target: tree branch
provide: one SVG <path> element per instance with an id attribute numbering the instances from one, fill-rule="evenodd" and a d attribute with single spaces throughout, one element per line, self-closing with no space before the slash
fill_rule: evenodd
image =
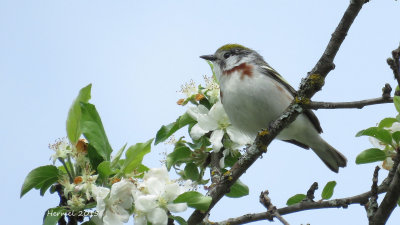
<path id="1" fill-rule="evenodd" d="M 314 194 L 315 192 L 318 188 L 318 183 L 316 182 L 314 182 L 311 186 L 309 190 L 307 191 L 306 200 L 312 202 L 313 202 L 315 197 Z"/>
<path id="2" fill-rule="evenodd" d="M 281 216 L 284 215 L 298 212 L 312 209 L 335 208 L 346 208 L 352 204 L 359 204 L 363 205 L 367 203 L 369 198 L 373 195 L 372 190 L 358 195 L 350 197 L 330 200 L 324 201 L 310 202 L 306 201 L 302 202 L 289 206 L 277 209 L 277 211 Z M 267 212 L 260 212 L 262 213 L 248 214 L 235 218 L 231 218 L 227 220 L 219 222 L 211 223 L 214 225 L 227 225 L 225 224 L 234 225 L 243 224 L 263 220 L 268 220 L 272 216 Z M 387 191 L 387 187 L 384 183 L 377 187 L 377 193 L 379 194 L 383 193 Z"/>
<path id="3" fill-rule="evenodd" d="M 390 103 L 394 102 L 392 97 L 387 98 L 381 97 L 378 98 L 368 99 L 359 101 L 347 102 L 318 102 L 314 101 L 310 102 L 307 108 L 314 109 L 314 110 L 321 109 L 338 109 L 343 108 L 341 109 L 350 108 L 355 108 L 360 109 L 366 106 L 379 104 Z"/>
<path id="4" fill-rule="evenodd" d="M 373 175 L 371 190 L 372 195 L 366 207 L 368 220 L 369 220 L 369 224 L 372 224 L 374 216 L 378 208 L 378 202 L 377 204 L 378 194 L 378 173 L 380 169 L 380 167 L 378 166 L 376 166 Z"/>
<path id="5" fill-rule="evenodd" d="M 394 75 L 394 77 L 397 81 L 400 87 L 400 45 L 398 48 L 392 51 L 392 57 L 394 58 L 388 58 L 387 61 L 388 64 L 392 70 Z"/>
<path id="6" fill-rule="evenodd" d="M 285 111 L 280 118 L 270 123 L 268 130 L 264 130 L 259 133 L 253 145 L 248 150 L 231 169 L 229 173 L 225 173 L 219 182 L 214 184 L 210 189 L 207 194 L 213 198 L 208 210 L 205 211 L 195 210 L 188 220 L 188 225 L 195 225 L 199 224 L 220 199 L 227 193 L 232 185 L 263 153 L 267 151 L 267 147 L 278 134 L 283 129 L 296 119 L 296 118 L 303 110 L 303 104 L 297 100 L 306 99 L 310 99 L 315 93 L 321 89 L 324 83 L 324 79 L 327 75 L 334 67 L 333 61 L 335 56 L 344 40 L 351 25 L 361 9 L 365 1 L 366 0 L 351 0 L 350 4 L 346 10 L 340 22 L 332 36 L 323 54 L 315 66 L 308 75 L 307 78 L 302 81 L 298 95 L 295 100 Z"/>
<path id="7" fill-rule="evenodd" d="M 400 166 L 397 162 L 397 166 L 394 169 L 395 173 L 393 174 L 393 178 L 389 186 L 386 194 L 375 214 L 373 220 L 374 221 L 370 224 L 377 225 L 384 225 L 388 219 L 395 207 L 400 196 Z M 398 160 L 400 153 L 399 149 L 397 149 L 397 157 L 396 155 L 397 160 Z"/>
<path id="8" fill-rule="evenodd" d="M 272 204 L 271 200 L 268 195 L 269 195 L 268 189 L 267 191 L 261 192 L 260 197 L 260 202 L 268 211 L 266 212 L 273 216 L 268 220 L 273 220 L 273 217 L 277 218 L 280 221 L 285 225 L 290 225 L 279 213 L 277 210 L 277 208 Z"/>

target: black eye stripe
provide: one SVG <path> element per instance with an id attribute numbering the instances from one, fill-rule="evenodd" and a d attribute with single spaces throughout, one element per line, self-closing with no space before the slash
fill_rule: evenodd
<path id="1" fill-rule="evenodd" d="M 231 55 L 231 53 L 229 52 L 225 52 L 227 53 L 224 53 L 223 57 L 226 59 L 230 57 Z"/>

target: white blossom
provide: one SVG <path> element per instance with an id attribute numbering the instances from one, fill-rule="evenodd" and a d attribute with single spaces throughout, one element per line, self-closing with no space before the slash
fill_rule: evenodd
<path id="1" fill-rule="evenodd" d="M 184 188 L 169 179 L 167 168 L 160 168 L 151 169 L 143 176 L 143 182 L 138 185 L 138 188 L 131 193 L 134 197 L 135 209 L 135 217 L 134 215 L 135 224 L 140 225 L 146 225 L 148 221 L 154 225 L 166 225 L 168 221 L 167 211 L 176 212 L 181 212 L 187 209 L 187 203 L 173 203 L 177 196 L 178 196 L 184 192 Z"/>
<path id="2" fill-rule="evenodd" d="M 51 157 L 54 165 L 55 163 L 55 162 L 58 158 L 65 159 L 72 153 L 72 148 L 68 141 L 67 142 L 66 138 L 61 138 L 63 139 L 58 139 L 54 144 L 50 145 L 49 144 L 49 148 L 55 151 L 55 153 Z"/>
<path id="3" fill-rule="evenodd" d="M 107 188 L 103 187 L 94 187 L 93 190 L 94 196 L 97 203 L 96 208 L 99 214 L 99 218 L 103 221 L 104 225 L 121 225 L 129 221 L 129 218 L 131 214 L 131 210 L 133 205 L 133 200 L 132 191 L 135 190 L 135 186 L 131 181 L 123 179 L 123 180 L 113 184 L 111 190 Z"/>
<path id="4" fill-rule="evenodd" d="M 251 143 L 252 140 L 235 127 L 231 125 L 228 117 L 224 110 L 221 102 L 219 101 L 213 105 L 209 111 L 204 105 L 200 105 L 196 107 L 192 107 L 188 109 L 188 114 L 199 123 L 193 126 L 190 132 L 191 137 L 195 140 L 199 139 L 201 137 L 208 132 L 212 131 L 210 138 L 214 151 L 218 152 L 223 146 L 222 140 L 225 133 L 226 132 L 232 141 L 240 146 Z"/>

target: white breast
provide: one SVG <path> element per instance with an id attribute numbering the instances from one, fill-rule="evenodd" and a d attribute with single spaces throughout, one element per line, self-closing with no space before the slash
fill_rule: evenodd
<path id="1" fill-rule="evenodd" d="M 220 76 L 220 86 L 223 105 L 233 125 L 237 127 L 250 136 L 254 137 L 260 129 L 267 127 L 270 122 L 278 117 L 287 107 L 291 102 L 293 98 L 289 92 L 285 88 L 285 87 L 273 79 L 253 69 L 251 75 L 242 76 L 241 72 L 235 71 L 228 75 L 226 74 Z"/>

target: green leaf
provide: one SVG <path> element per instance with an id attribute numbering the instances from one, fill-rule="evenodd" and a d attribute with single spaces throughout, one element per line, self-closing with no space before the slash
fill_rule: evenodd
<path id="1" fill-rule="evenodd" d="M 396 144 L 399 144 L 400 140 L 400 131 L 395 131 L 397 132 L 392 133 L 392 137 Z"/>
<path id="2" fill-rule="evenodd" d="M 230 192 L 226 194 L 225 195 L 232 198 L 237 198 L 245 196 L 249 194 L 249 189 L 247 185 L 243 183 L 239 180 L 238 180 L 231 186 L 230 191 Z"/>
<path id="3" fill-rule="evenodd" d="M 46 211 L 44 216 L 43 225 L 55 225 L 59 222 L 57 221 L 68 211 L 64 208 L 60 207 L 55 207 L 57 208 L 51 208 Z"/>
<path id="4" fill-rule="evenodd" d="M 356 164 L 362 164 L 374 162 L 378 161 L 382 161 L 386 159 L 386 155 L 385 152 L 377 148 L 371 148 L 366 150 L 365 150 L 359 154 L 356 158 Z"/>
<path id="5" fill-rule="evenodd" d="M 179 216 L 175 216 L 169 215 L 169 219 L 170 218 L 176 221 L 181 225 L 186 225 L 188 224 L 185 219 Z"/>
<path id="6" fill-rule="evenodd" d="M 174 122 L 168 125 L 163 125 L 159 130 L 156 135 L 155 141 L 155 145 L 159 144 L 159 143 L 163 142 L 168 139 L 171 135 L 181 128 L 189 124 L 197 122 L 191 117 L 191 116 L 186 113 L 181 116 Z"/>
<path id="7" fill-rule="evenodd" d="M 87 148 L 88 152 L 88 156 L 90 163 L 92 167 L 93 168 L 97 168 L 100 163 L 104 161 L 103 157 L 99 154 L 93 146 L 89 143 Z"/>
<path id="8" fill-rule="evenodd" d="M 391 127 L 394 122 L 398 122 L 399 121 L 395 118 L 383 118 L 385 119 L 381 120 L 378 126 L 378 128 L 380 128 Z"/>
<path id="9" fill-rule="evenodd" d="M 180 147 L 175 148 L 173 152 L 167 155 L 166 162 L 167 169 L 168 169 L 169 171 L 173 164 L 174 165 L 187 159 L 190 157 L 192 152 L 191 151 L 188 147 L 184 146 L 180 146 Z"/>
<path id="10" fill-rule="evenodd" d="M 45 192 L 58 180 L 58 178 L 56 179 L 49 179 L 44 182 L 43 183 L 40 188 L 40 195 L 43 196 L 44 196 Z"/>
<path id="11" fill-rule="evenodd" d="M 90 84 L 80 90 L 78 95 L 76 99 L 73 102 L 69 110 L 66 122 L 66 126 L 67 134 L 68 137 L 70 142 L 74 145 L 76 144 L 81 134 L 80 119 L 81 121 L 81 113 L 80 102 L 82 102 L 87 103 L 91 97 L 91 84 Z"/>
<path id="12" fill-rule="evenodd" d="M 305 196 L 307 195 L 301 194 L 297 194 L 293 196 L 288 199 L 286 205 L 290 206 L 291 205 L 296 204 L 300 202 L 307 197 Z"/>
<path id="13" fill-rule="evenodd" d="M 88 221 L 87 221 L 81 224 L 82 225 L 96 225 L 96 223 L 91 220 L 90 220 Z"/>
<path id="14" fill-rule="evenodd" d="M 356 137 L 363 136 L 370 136 L 375 138 L 386 144 L 392 144 L 392 139 L 391 135 L 389 131 L 381 128 L 375 127 L 371 127 L 364 130 L 359 131 L 356 135 Z"/>
<path id="15" fill-rule="evenodd" d="M 184 169 L 185 177 L 192 180 L 193 181 L 197 181 L 199 178 L 199 174 L 200 176 L 197 166 L 193 163 L 187 163 Z"/>
<path id="16" fill-rule="evenodd" d="M 81 130 L 85 137 L 88 141 L 96 150 L 99 155 L 103 157 L 103 159 L 108 161 L 110 160 L 110 156 L 112 149 L 109 143 L 100 117 L 94 105 L 87 103 L 81 103 L 82 118 L 81 119 Z"/>
<path id="17" fill-rule="evenodd" d="M 190 192 L 186 192 L 178 196 L 173 202 L 174 203 L 182 203 L 186 202 L 188 205 L 190 207 L 201 210 L 202 210 L 206 211 L 211 203 L 212 199 L 210 196 L 204 196 L 200 193 L 195 191 L 188 191 Z"/>
<path id="18" fill-rule="evenodd" d="M 321 194 L 321 197 L 324 199 L 330 199 L 332 197 L 334 190 L 334 189 L 336 185 L 336 181 L 331 181 L 327 183 L 324 188 Z"/>
<path id="19" fill-rule="evenodd" d="M 129 147 L 125 154 L 126 159 L 125 160 L 124 165 L 122 170 L 125 174 L 130 173 L 139 167 L 142 164 L 143 156 L 150 152 L 151 148 L 151 144 L 153 140 L 154 139 L 150 139 L 150 140 L 144 143 L 138 143 L 134 145 Z"/>
<path id="20" fill-rule="evenodd" d="M 397 202 L 397 203 L 400 208 L 400 197 Z"/>
<path id="21" fill-rule="evenodd" d="M 110 166 L 110 162 L 108 161 L 104 161 L 102 162 L 98 165 L 97 170 L 100 176 L 100 177 L 104 178 L 108 178 L 110 175 L 114 174 L 114 173 L 111 168 Z"/>
<path id="22" fill-rule="evenodd" d="M 117 153 L 113 158 L 112 162 L 111 163 L 110 167 L 113 168 L 117 165 L 120 158 L 127 145 L 126 143 Z"/>
<path id="23" fill-rule="evenodd" d="M 41 189 L 43 186 L 47 186 L 46 190 L 52 184 L 48 185 L 50 182 L 55 183 L 58 179 L 59 172 L 57 168 L 58 167 L 56 167 L 52 165 L 48 165 L 46 166 L 42 166 L 35 169 L 30 172 L 25 179 L 21 189 L 20 198 L 33 188 Z"/>
<path id="24" fill-rule="evenodd" d="M 393 100 L 395 107 L 398 113 L 399 112 L 400 114 L 400 96 L 394 96 Z"/>

